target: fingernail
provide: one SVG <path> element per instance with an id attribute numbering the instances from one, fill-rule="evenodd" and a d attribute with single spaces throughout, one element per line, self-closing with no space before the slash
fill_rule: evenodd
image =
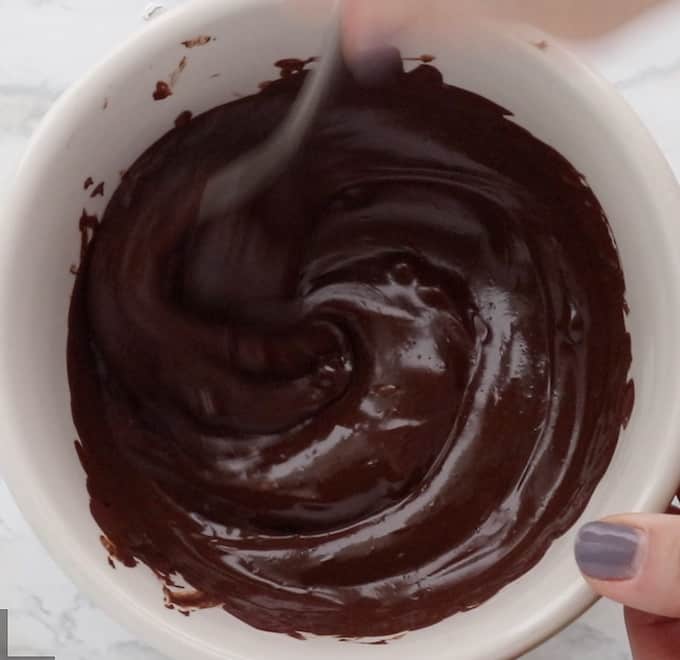
<path id="1" fill-rule="evenodd" d="M 637 573 L 640 567 L 642 550 L 645 539 L 644 532 L 628 526 L 601 522 L 594 522 L 583 526 L 578 533 L 575 545 L 575 557 L 580 570 L 588 577 L 600 580 L 627 580 L 633 578 Z"/>

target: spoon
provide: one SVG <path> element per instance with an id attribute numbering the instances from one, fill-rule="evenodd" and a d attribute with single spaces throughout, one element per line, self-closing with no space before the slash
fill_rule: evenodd
<path id="1" fill-rule="evenodd" d="M 257 147 L 227 165 L 213 176 L 206 186 L 203 194 L 199 218 L 200 225 L 222 217 L 229 211 L 253 198 L 257 193 L 271 183 L 293 157 L 302 144 L 332 88 L 334 80 L 342 62 L 342 0 L 335 0 L 322 54 L 318 65 L 305 82 L 289 113 L 272 135 Z"/>
<path id="2" fill-rule="evenodd" d="M 301 147 L 331 91 L 343 64 L 342 47 L 342 0 L 333 2 L 332 14 L 322 53 L 317 66 L 308 76 L 289 113 L 271 135 L 258 146 L 231 162 L 213 176 L 204 188 L 198 219 L 185 263 L 184 298 L 189 305 L 204 312 L 221 314 L 237 306 L 240 316 L 250 307 L 258 308 L 258 300 L 276 297 L 277 280 L 281 280 L 283 275 L 259 283 L 251 278 L 247 286 L 242 286 L 241 277 L 225 276 L 225 264 L 229 273 L 245 273 L 259 270 L 257 262 L 280 262 L 281 248 L 264 242 L 248 218 L 241 218 L 239 210 L 275 181 Z M 287 264 L 281 263 L 280 268 L 285 270 Z"/>

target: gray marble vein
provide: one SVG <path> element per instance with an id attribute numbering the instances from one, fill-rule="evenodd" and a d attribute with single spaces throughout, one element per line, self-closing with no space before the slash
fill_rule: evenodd
<path id="1" fill-rule="evenodd" d="M 626 78 L 616 82 L 617 88 L 623 92 L 634 89 L 642 84 L 650 84 L 659 81 L 663 82 L 670 76 L 676 75 L 680 69 L 680 52 L 678 57 L 667 64 L 651 66 L 643 69 Z"/>
<path id="2" fill-rule="evenodd" d="M 55 90 L 48 87 L 46 83 L 39 85 L 0 84 L 0 106 L 2 110 L 0 117 L 0 135 L 19 135 L 27 137 L 31 135 L 42 118 L 63 90 Z"/>

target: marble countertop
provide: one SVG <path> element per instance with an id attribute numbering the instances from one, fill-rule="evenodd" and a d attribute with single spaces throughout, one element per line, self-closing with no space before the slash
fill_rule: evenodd
<path id="1" fill-rule="evenodd" d="M 159 13 L 189 0 L 162 0 L 150 3 L 146 0 L 0 0 L 0 204 L 11 183 L 11 179 L 34 128 L 56 98 L 96 60 Z M 0 609 L 10 610 L 10 656 L 56 656 L 57 660 L 163 660 L 163 656 L 141 643 L 94 606 L 60 571 L 43 549 L 17 509 L 4 483 L 0 480 Z M 660 144 L 676 172 L 680 175 L 680 0 L 668 0 L 616 32 L 596 40 L 574 46 L 591 64 L 620 89 Z M 529 660 L 624 660 L 630 657 L 620 607 L 602 602 L 554 639 L 525 657 Z M 598 0 L 610 4 L 615 12 L 618 0 Z"/>

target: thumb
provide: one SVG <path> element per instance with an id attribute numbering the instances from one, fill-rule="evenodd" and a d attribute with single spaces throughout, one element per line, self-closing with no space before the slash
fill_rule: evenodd
<path id="1" fill-rule="evenodd" d="M 580 569 L 591 586 L 598 594 L 619 602 L 635 610 L 662 617 L 680 619 L 680 517 L 671 515 L 658 515 L 640 514 L 608 518 L 604 521 L 587 524 L 579 531 L 575 545 L 575 556 Z"/>

